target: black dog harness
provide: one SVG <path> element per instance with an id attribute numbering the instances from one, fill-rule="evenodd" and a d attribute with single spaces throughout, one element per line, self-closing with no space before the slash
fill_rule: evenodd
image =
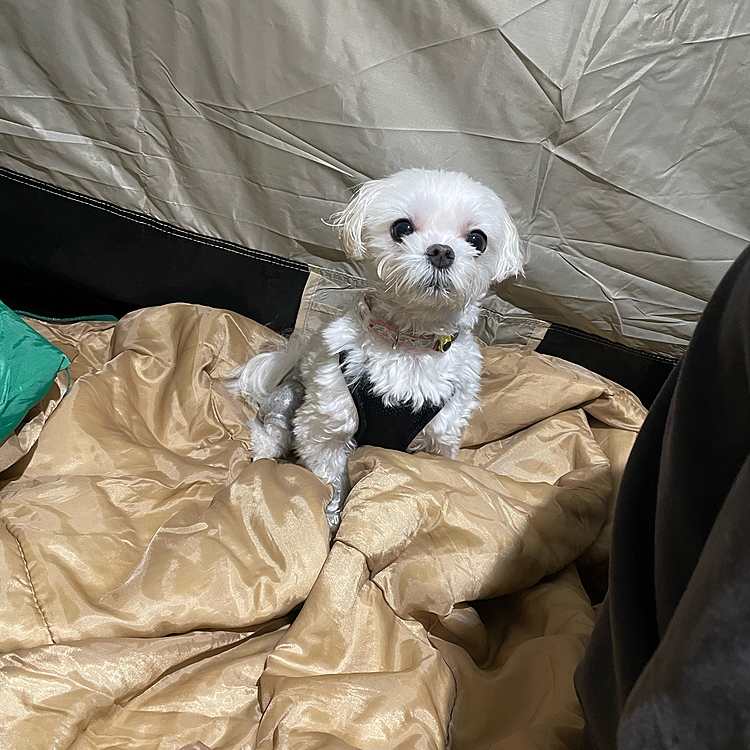
<path id="1" fill-rule="evenodd" d="M 440 404 L 426 403 L 416 412 L 410 402 L 401 402 L 394 406 L 386 405 L 381 397 L 374 393 L 371 381 L 365 376 L 353 383 L 346 382 L 357 410 L 359 422 L 358 430 L 354 437 L 357 445 L 368 445 L 401 451 L 405 451 L 413 440 L 444 406 L 444 402 Z M 338 360 L 346 381 L 346 352 L 342 352 Z"/>

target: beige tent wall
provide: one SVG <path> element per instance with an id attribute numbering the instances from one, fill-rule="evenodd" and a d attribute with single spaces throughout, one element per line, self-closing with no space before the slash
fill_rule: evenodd
<path id="1" fill-rule="evenodd" d="M 748 83 L 750 60 L 750 4 L 725 0 L 526 0 L 447 2 L 260 1 L 184 0 L 167 4 L 151 0 L 43 2 L 5 0 L 0 6 L 0 165 L 186 228 L 313 264 L 320 293 L 336 300 L 337 289 L 358 286 L 359 268 L 341 261 L 331 230 L 320 221 L 342 206 L 358 183 L 411 165 L 465 170 L 504 196 L 532 253 L 526 277 L 498 289 L 485 338 L 503 340 L 503 320 L 523 339 L 536 329 L 532 316 L 577 327 L 625 344 L 670 356 L 681 353 L 715 284 L 750 238 L 750 161 Z M 318 299 L 318 310 L 337 307 Z"/>

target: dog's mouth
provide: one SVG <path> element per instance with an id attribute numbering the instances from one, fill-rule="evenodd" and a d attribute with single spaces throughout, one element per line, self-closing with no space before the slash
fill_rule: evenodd
<path id="1" fill-rule="evenodd" d="M 450 281 L 446 272 L 441 270 L 436 270 L 425 284 L 425 288 L 429 294 L 445 296 L 452 290 L 453 286 Z"/>

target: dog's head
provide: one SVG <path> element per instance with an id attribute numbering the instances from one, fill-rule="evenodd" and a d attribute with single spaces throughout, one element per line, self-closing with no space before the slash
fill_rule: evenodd
<path id="1" fill-rule="evenodd" d="M 348 258 L 364 260 L 370 283 L 384 293 L 414 305 L 459 308 L 480 300 L 488 291 L 490 284 L 521 272 L 524 259 L 517 231 L 502 201 L 493 191 L 462 173 L 420 169 L 408 169 L 386 178 L 365 183 L 344 210 L 333 217 L 341 245 Z"/>

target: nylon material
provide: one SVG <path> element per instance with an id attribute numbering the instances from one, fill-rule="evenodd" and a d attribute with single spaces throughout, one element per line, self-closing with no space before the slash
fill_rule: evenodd
<path id="1" fill-rule="evenodd" d="M 483 349 L 483 382 L 480 407 L 463 436 L 463 447 L 476 446 L 502 439 L 523 428 L 583 403 L 587 412 L 608 426 L 629 431 L 637 431 L 646 412 L 635 396 L 627 390 L 572 363 L 554 359 L 519 348 Z"/>
<path id="2" fill-rule="evenodd" d="M 638 432 L 613 428 L 605 425 L 594 418 L 589 417 L 592 434 L 610 462 L 612 477 L 612 489 L 607 508 L 607 518 L 594 543 L 576 563 L 582 578 L 593 591 L 598 591 L 602 599 L 608 587 L 608 565 L 617 496 L 628 457 L 636 439 Z"/>
<path id="3" fill-rule="evenodd" d="M 48 340 L 54 338 L 55 344 L 71 361 L 68 371 L 72 383 L 83 375 L 96 371 L 109 354 L 112 334 L 116 321 L 79 321 L 68 323 L 54 322 L 41 319 L 25 318 L 28 325 Z"/>
<path id="4" fill-rule="evenodd" d="M 534 214 L 531 224 L 535 232 L 526 239 L 532 243 L 526 277 L 513 284 L 504 284 L 500 292 L 518 306 L 535 307 L 539 316 L 555 320 L 568 313 L 573 326 L 601 335 L 608 329 L 608 337 L 626 344 L 679 357 L 711 290 L 711 279 L 722 277 L 735 251 L 735 239 L 723 234 L 717 235 L 707 227 L 606 185 L 590 186 L 586 175 L 565 162 L 552 157 L 540 187 L 539 211 Z M 615 247 L 595 241 L 600 223 L 585 212 L 585 207 L 596 202 L 607 219 L 607 226 Z M 670 236 L 702 237 L 704 250 L 701 260 L 684 259 L 689 254 L 686 242 L 670 248 Z M 540 289 L 548 290 L 542 305 L 534 302 Z M 548 210 L 549 196 L 560 197 L 554 208 Z M 625 299 L 618 299 L 618 288 L 625 288 Z M 574 304 L 579 309 L 576 316 L 569 315 Z M 591 256 L 605 265 L 600 266 L 586 257 Z M 565 249 L 575 249 L 572 257 Z M 677 289 L 669 289 L 670 281 Z"/>
<path id="5" fill-rule="evenodd" d="M 530 344 L 534 341 L 534 346 L 541 337 L 537 335 L 540 324 L 548 328 L 548 324 L 541 323 L 532 318 L 524 319 L 510 319 L 488 314 L 489 315 L 481 315 L 477 325 L 474 330 L 474 335 L 485 344 L 491 346 L 514 346 Z"/>
<path id="6" fill-rule="evenodd" d="M 80 6 L 80 12 L 72 13 L 71 9 L 58 5 L 44 9 L 43 13 L 24 4 L 3 3 L 0 31 L 4 51 L 2 65 L 5 70 L 3 96 L 39 96 L 42 92 L 64 103 L 80 103 L 95 106 L 107 103 L 113 107 L 139 109 L 132 52 L 130 44 L 126 5 L 107 9 L 89 0 Z M 120 85 L 110 86 L 114 80 Z"/>
<path id="7" fill-rule="evenodd" d="M 553 320 L 568 306 L 571 294 L 566 289 L 585 288 L 585 292 L 575 296 L 581 313 L 572 318 L 574 327 L 594 333 L 605 330 L 620 330 L 625 343 L 646 342 L 651 341 L 667 354 L 677 356 L 687 343 L 703 307 L 702 301 L 680 292 L 623 272 L 614 275 L 614 270 L 610 269 L 610 287 L 604 285 L 597 273 L 600 264 L 581 257 L 574 262 L 558 249 L 535 243 L 538 277 L 542 284 L 556 279 L 562 291 L 548 294 L 540 311 L 542 317 Z M 503 286 L 501 293 L 519 306 L 528 300 L 525 285 Z"/>
<path id="8" fill-rule="evenodd" d="M 0 617 L 0 638 L 2 638 L 3 650 L 23 649 L 51 643 L 51 638 L 43 617 L 34 599 L 34 594 L 28 579 L 27 565 L 18 542 L 4 524 L 0 523 L 0 562 L 4 575 L 1 610 L 9 616 Z M 4 717 L 9 715 L 8 696 L 1 693 Z M 4 451 L 7 441 L 0 450 Z"/>
<path id="9" fill-rule="evenodd" d="M 108 149 L 130 156 L 135 156 L 135 153 L 107 143 L 103 141 L 69 133 L 47 130 L 43 129 L 38 123 L 28 126 L 5 121 L 0 121 L 0 133 L 13 137 L 30 138 L 36 137 L 42 140 L 62 143 L 75 146 L 87 146 L 93 149 L 99 148 Z"/>
<path id="10" fill-rule="evenodd" d="M 263 132 L 263 127 L 268 125 L 264 118 L 256 114 L 251 114 L 253 125 L 245 124 L 232 117 L 224 114 L 215 107 L 208 106 L 189 99 L 175 88 L 176 93 L 186 102 L 191 109 L 211 123 L 233 131 L 241 137 L 256 140 L 261 144 L 285 151 L 295 156 L 311 160 L 317 164 L 328 167 L 337 171 L 348 177 L 354 176 L 347 171 L 323 157 L 325 156 L 299 138 L 292 137 L 298 144 L 284 142 L 283 135 L 289 138 L 289 134 L 276 126 L 271 128 L 276 134 Z M 307 150 L 301 146 L 308 146 Z"/>
<path id="11" fill-rule="evenodd" d="M 503 27 L 503 34 L 513 44 L 516 54 L 526 59 L 562 92 L 576 81 L 582 65 L 586 60 L 591 34 L 600 28 L 601 21 L 596 18 L 606 8 L 611 7 L 613 3 L 569 3 L 564 0 L 553 0 L 534 10 L 534 19 L 539 28 L 545 28 L 546 34 L 533 34 L 533 25 L 525 18 L 514 19 Z M 566 112 L 565 120 L 570 116 Z"/>
<path id="12" fill-rule="evenodd" d="M 372 578 L 382 590 L 386 600 L 400 618 L 418 617 L 422 611 L 446 617 L 458 601 L 472 601 L 513 593 L 566 566 L 591 544 L 590 534 L 597 534 L 606 516 L 605 498 L 609 496 L 611 478 L 606 458 L 591 437 L 579 469 L 564 468 L 556 483 L 544 482 L 544 469 L 537 479 L 525 482 L 473 466 L 470 459 L 457 471 L 445 471 L 444 459 L 421 455 L 405 467 L 400 453 L 393 452 L 384 458 L 373 449 L 363 448 L 351 465 L 352 479 L 361 483 L 354 489 L 339 534 L 341 541 L 359 550 L 372 550 L 367 559 Z M 414 486 L 416 464 L 420 475 L 429 479 L 441 473 L 442 492 L 449 493 L 453 501 L 437 511 L 431 506 L 420 513 L 423 500 L 419 492 L 410 497 L 399 490 L 400 486 Z M 380 500 L 388 503 L 401 522 L 397 531 L 386 526 L 376 530 L 370 519 L 379 511 L 378 504 L 357 502 L 362 493 L 371 494 L 373 486 L 388 487 Z M 505 538 L 499 538 L 488 531 L 496 525 L 505 529 L 519 543 L 537 549 L 534 559 L 516 560 L 512 570 L 502 562 L 504 556 L 517 557 Z M 452 529 L 460 529 L 473 554 L 471 567 L 464 564 L 463 551 L 447 552 Z M 539 435 L 530 437 L 542 465 L 551 442 L 568 442 L 558 434 L 554 437 Z M 570 545 L 564 551 L 549 543 L 561 532 L 561 516 L 567 525 L 563 533 Z M 446 549 L 444 564 L 435 566 L 434 548 Z M 392 538 L 397 533 L 408 536 L 408 546 Z M 578 477 L 586 477 L 585 488 L 574 477 L 579 470 Z M 487 503 L 487 495 L 498 499 Z"/>
<path id="13" fill-rule="evenodd" d="M 566 274 L 567 287 L 541 267 L 546 257 L 532 258 L 525 280 L 509 285 L 511 300 L 532 313 L 658 353 L 679 354 L 692 330 L 696 309 L 672 303 L 658 310 L 664 287 L 678 288 L 706 300 L 723 271 L 721 264 L 674 266 L 669 258 L 733 260 L 750 235 L 747 219 L 747 113 L 741 91 L 750 42 L 748 9 L 688 0 L 675 9 L 661 1 L 582 3 L 565 0 L 446 7 L 437 15 L 430 6 L 344 9 L 339 0 L 324 4 L 250 6 L 230 10 L 211 3 L 178 10 L 132 0 L 113 16 L 92 1 L 42 14 L 31 5 L 12 0 L 3 6 L 4 89 L 0 98 L 0 120 L 32 137 L 0 134 L 0 162 L 14 169 L 187 228 L 330 269 L 338 267 L 333 233 L 320 222 L 343 205 L 355 183 L 412 165 L 459 168 L 487 183 L 507 201 L 522 234 L 555 237 L 559 230 L 544 217 L 553 213 L 561 231 L 560 248 L 579 239 L 598 247 L 632 249 L 632 261 L 596 254 L 602 265 L 590 274 Z M 594 310 L 586 300 L 620 284 L 616 267 L 636 274 L 638 251 L 653 253 L 648 275 L 656 283 L 631 310 L 615 299 L 601 302 L 610 312 Z M 345 271 L 359 277 L 362 269 L 347 262 Z"/>
<path id="14" fill-rule="evenodd" d="M 18 662 L 20 668 L 10 671 L 11 658 L 0 657 L 0 666 L 8 680 L 5 694 L 10 733 L 5 739 L 15 748 L 31 748 L 35 738 L 48 738 L 70 748 L 92 736 L 103 740 L 110 732 L 117 733 L 131 716 L 142 722 L 147 735 L 150 723 L 149 707 L 159 703 L 179 712 L 179 700 L 189 701 L 185 684 L 196 670 L 195 659 L 205 671 L 206 685 L 210 686 L 211 702 L 203 705 L 204 711 L 220 716 L 222 703 L 236 707 L 238 714 L 257 703 L 253 677 L 258 678 L 266 651 L 283 633 L 283 627 L 275 632 L 250 638 L 247 633 L 201 632 L 161 639 L 105 639 L 78 643 L 65 647 L 38 648 L 27 651 Z M 37 699 L 41 693 L 47 700 L 64 698 L 70 702 L 68 711 L 46 711 L 30 714 L 25 710 L 22 702 Z M 221 725 L 211 739 L 218 740 L 223 732 L 227 741 L 246 737 L 239 718 Z M 179 717 L 185 732 L 199 731 L 204 715 L 197 711 L 191 718 L 190 706 L 183 706 L 185 712 Z M 161 711 L 162 733 L 166 716 Z"/>
<path id="15" fill-rule="evenodd" d="M 21 474 L 20 460 L 29 453 L 36 443 L 44 425 L 67 392 L 71 381 L 70 370 L 58 373 L 50 389 L 41 401 L 32 407 L 12 434 L 0 444 L 0 484 L 10 481 Z"/>
<path id="16" fill-rule="evenodd" d="M 397 131 L 406 126 L 417 131 L 474 134 L 509 143 L 538 143 L 559 124 L 559 117 L 543 92 L 530 86 L 535 81 L 495 28 L 448 41 L 386 62 L 376 68 L 363 71 L 335 84 L 263 110 L 268 117 L 289 117 L 303 127 L 303 123 L 319 121 L 321 112 L 335 112 L 337 102 L 340 115 L 323 123 Z M 447 101 L 441 94 L 442 84 L 432 71 L 443 68 L 459 57 L 464 61 L 458 74 L 463 81 L 473 81 L 470 88 L 458 90 Z M 500 99 L 490 95 L 496 84 L 494 78 L 498 69 L 503 69 L 504 81 Z M 393 80 L 398 80 L 410 94 L 408 98 L 393 97 Z"/>
<path id="17" fill-rule="evenodd" d="M 308 237 L 313 243 L 323 245 L 330 240 L 331 231 L 322 220 L 341 208 L 344 202 L 324 199 L 301 200 L 298 193 L 306 188 L 301 181 L 283 175 L 305 174 L 309 180 L 309 169 L 327 171 L 328 165 L 318 158 L 305 167 L 299 165 L 297 149 L 285 146 L 282 141 L 257 132 L 257 138 L 249 139 L 246 134 L 223 128 L 224 137 L 214 145 L 213 164 L 203 166 L 205 158 L 195 143 L 211 142 L 212 128 L 209 122 L 193 122 L 190 118 L 176 117 L 170 126 L 176 144 L 174 155 L 151 160 L 151 180 L 169 187 L 167 192 L 150 198 L 159 211 L 148 211 L 160 218 L 173 214 L 171 222 L 186 226 L 173 218 L 176 213 L 189 212 L 197 222 L 186 225 L 188 229 L 211 236 L 229 237 L 216 233 L 215 221 L 230 214 L 234 228 L 231 234 L 242 244 L 261 250 L 276 251 L 282 238 L 288 250 L 290 239 L 298 250 L 285 253 L 286 257 L 307 262 L 312 259 L 294 240 L 295 225 L 300 223 L 309 228 Z M 189 187 L 201 174 L 219 180 L 223 187 L 214 192 L 190 191 Z M 253 142 L 254 156 L 248 165 L 238 157 L 247 146 L 248 140 Z M 227 171 L 216 171 L 216 165 L 227 165 Z M 203 207 L 200 212 L 193 211 L 200 203 Z"/>
<path id="18" fill-rule="evenodd" d="M 698 4 L 684 3 L 679 6 L 660 8 L 659 4 L 653 1 L 641 6 L 629 5 L 619 19 L 590 55 L 586 71 L 594 72 L 648 55 L 661 52 L 666 48 L 673 48 L 685 45 L 716 42 L 721 43 L 742 35 L 741 27 L 750 23 L 750 15 L 746 6 L 738 4 L 729 9 L 707 9 Z M 637 47 L 626 45 L 635 37 L 641 42 Z"/>
<path id="19" fill-rule="evenodd" d="M 239 109 L 258 110 L 288 98 L 351 75 L 351 69 L 365 70 L 398 56 L 489 26 L 528 7 L 527 1 L 489 14 L 483 6 L 464 8 L 445 7 L 445 13 L 426 16 L 423 23 L 415 24 L 412 9 L 394 7 L 389 14 L 374 13 L 368 8 L 348 7 L 332 2 L 322 6 L 306 5 L 247 8 L 243 13 L 224 8 L 218 3 L 196 8 L 193 16 L 181 18 L 176 25 L 173 9 L 143 4 L 144 29 L 151 45 L 166 68 L 179 72 L 199 100 L 214 101 L 218 98 Z M 264 70 L 269 62 L 285 52 L 285 40 L 295 40 L 295 57 L 287 60 L 284 70 L 270 70 L 268 77 L 255 76 L 252 91 L 238 72 Z M 204 72 L 181 65 L 182 57 L 193 58 L 197 51 L 211 66 Z M 219 55 L 211 43 L 219 38 L 223 45 Z M 409 33 L 394 33 L 400 27 Z"/>
<path id="20" fill-rule="evenodd" d="M 111 191 L 121 197 L 117 204 L 127 206 L 132 210 L 146 213 L 146 201 L 140 183 L 140 174 L 133 164 L 120 161 L 117 155 L 106 160 L 106 170 L 101 170 L 105 162 L 101 154 L 93 154 L 85 148 L 68 150 L 61 155 L 54 142 L 47 142 L 33 139 L 4 138 L 0 136 L 0 142 L 4 147 L 0 154 L 3 166 L 62 188 L 104 199 L 103 195 Z M 54 172 L 55 178 L 50 177 Z"/>
<path id="21" fill-rule="evenodd" d="M 70 595 L 46 606 L 55 638 L 109 637 L 116 633 L 134 635 L 171 633 L 170 617 L 187 617 L 196 629 L 206 622 L 206 606 L 213 607 L 207 592 L 218 575 L 235 591 L 225 611 L 227 627 L 251 626 L 250 609 L 256 610 L 255 623 L 265 621 L 263 599 L 281 614 L 296 606 L 300 588 L 275 587 L 273 581 L 281 569 L 298 570 L 293 579 L 304 588 L 302 567 L 276 545 L 287 532 L 297 538 L 320 526 L 319 556 L 327 553 L 327 525 L 321 511 L 328 491 L 320 482 L 303 490 L 294 517 L 301 526 L 294 532 L 285 506 L 260 519 L 253 496 L 269 492 L 261 464 L 246 473 L 249 457 L 245 443 L 228 438 L 243 429 L 247 440 L 246 415 L 236 413 L 224 397 L 215 394 L 208 373 L 228 374 L 226 356 L 268 340 L 268 331 L 257 324 L 236 323 L 226 314 L 178 305 L 130 315 L 112 329 L 111 346 L 97 352 L 109 366 L 79 379 L 44 430 L 24 477 L 9 484 L 3 495 L 4 520 L 32 556 L 45 559 L 57 572 L 47 580 L 35 581 L 37 596 L 49 600 L 50 587 L 64 586 Z M 69 514 L 82 492 L 97 505 L 79 519 L 88 528 L 86 550 L 70 546 L 61 538 L 45 541 L 39 527 Z M 195 577 L 192 565 L 175 572 L 161 550 L 172 550 L 179 556 L 188 555 L 198 539 L 201 546 L 215 547 L 222 564 Z M 267 479 L 286 494 L 304 470 L 292 466 L 287 477 L 272 472 Z M 163 599 L 164 586 L 176 585 L 194 593 L 174 601 L 173 610 Z M 230 537 L 224 526 L 227 513 L 247 516 Z M 87 426 L 74 427 L 67 418 L 70 412 L 91 414 L 93 421 Z M 61 471 L 70 477 L 53 506 L 48 504 Z M 146 342 L 161 338 L 171 328 L 172 337 L 169 345 L 151 350 Z M 41 502 L 31 522 L 25 512 L 32 496 Z M 253 572 L 241 561 L 259 552 Z M 229 341 L 216 354 L 205 342 Z M 185 389 L 173 386 L 186 377 L 193 383 Z M 231 575 L 223 569 L 232 559 L 237 566 Z M 137 401 L 140 405 L 134 414 L 126 405 Z M 116 458 L 128 454 L 128 467 Z M 63 341 L 72 334 L 63 326 Z M 84 345 L 85 356 L 97 353 Z M 182 472 L 192 466 L 189 478 Z"/>
<path id="22" fill-rule="evenodd" d="M 728 188 L 739 186 L 749 174 L 747 170 L 737 170 L 736 154 L 747 146 L 744 131 L 746 112 L 737 97 L 725 102 L 726 92 L 708 92 L 706 79 L 683 88 L 676 85 L 674 68 L 680 60 L 664 61 L 660 59 L 644 71 L 638 71 L 631 90 L 614 107 L 610 106 L 593 125 L 559 145 L 555 150 L 558 155 L 623 189 L 629 190 L 639 197 L 734 236 L 746 243 L 750 237 L 750 230 L 738 210 L 745 201 L 742 193 Z M 721 125 L 714 123 L 709 127 L 688 122 L 686 135 L 675 139 L 666 127 L 672 110 L 689 111 L 698 101 L 707 107 L 722 106 L 723 112 Z M 744 50 L 736 50 L 725 59 L 701 60 L 703 49 L 689 51 L 697 71 L 702 71 L 706 63 L 712 66 L 722 65 L 733 71 L 745 64 Z M 718 57 L 718 50 L 712 50 L 714 59 Z M 714 72 L 708 74 L 707 79 L 717 76 Z"/>
<path id="23" fill-rule="evenodd" d="M 571 562 L 598 539 L 608 514 L 614 466 L 620 467 L 645 413 L 632 394 L 572 364 L 519 349 L 485 348 L 482 401 L 458 460 L 362 448 L 349 463 L 354 489 L 332 550 L 323 511 L 331 490 L 302 467 L 267 460 L 250 462 L 248 410 L 220 381 L 250 354 L 279 341 L 268 329 L 232 313 L 180 304 L 137 311 L 116 322 L 32 323 L 72 358 L 73 386 L 43 425 L 34 454 L 14 467 L 13 481 L 0 488 L 0 634 L 0 701 L 4 711 L 3 740 L 15 750 L 54 746 L 104 748 L 125 744 L 135 750 L 169 750 L 199 742 L 213 750 L 235 747 L 293 750 L 319 745 L 362 748 L 477 750 L 477 737 L 532 748 L 573 747 L 583 724 L 571 680 L 595 617 Z M 591 559 L 592 574 L 606 569 L 606 544 Z M 508 594 L 466 606 L 466 598 Z M 585 413 L 598 419 L 592 431 Z"/>
<path id="24" fill-rule="evenodd" d="M 736 242 L 744 242 L 743 238 L 715 230 L 703 222 L 697 221 L 652 201 L 644 201 L 640 196 L 606 182 L 591 184 L 591 174 L 574 163 L 551 155 L 538 179 L 539 204 L 532 215 L 531 229 L 543 228 L 541 234 L 554 234 L 559 225 L 567 229 L 568 225 L 576 228 L 576 237 L 597 230 L 602 217 L 590 216 L 584 209 L 590 201 L 600 201 L 598 207 L 606 218 L 611 242 L 606 243 L 678 257 L 691 257 L 688 245 L 670 246 L 670 237 L 680 231 L 689 232 L 716 245 L 697 257 L 697 262 L 706 257 L 726 257 L 727 248 L 733 248 Z M 553 205 L 546 205 L 550 196 L 560 199 Z M 584 238 L 597 242 L 596 237 Z"/>
<path id="25" fill-rule="evenodd" d="M 523 310 L 514 306 L 496 294 L 490 293 L 483 301 L 479 321 L 474 333 L 480 340 L 489 345 L 529 345 L 534 348 L 548 327 L 550 323 L 536 319 Z"/>
<path id="26" fill-rule="evenodd" d="M 588 274 L 594 283 L 598 283 L 594 273 L 603 262 L 599 259 L 586 256 L 578 248 L 574 241 L 556 247 L 557 256 L 574 267 L 580 273 Z M 633 286 L 633 277 L 645 285 L 664 286 L 634 270 L 629 271 L 610 265 L 616 271 L 620 272 L 619 276 L 627 279 L 614 277 L 612 282 L 623 282 L 628 286 Z M 680 299 L 680 305 L 673 308 L 675 312 L 686 309 L 691 302 L 701 304 L 705 301 L 696 296 L 674 288 L 666 287 L 676 298 Z M 609 288 L 599 283 L 603 293 L 612 301 L 619 300 L 625 300 L 627 304 L 635 304 L 639 301 L 638 297 L 629 298 L 622 294 L 622 287 L 613 286 Z M 647 273 L 649 269 L 645 268 L 643 274 Z"/>
<path id="27" fill-rule="evenodd" d="M 535 690 L 529 690 L 528 674 L 533 673 L 551 689 L 574 692 L 572 686 L 566 687 L 565 662 L 583 652 L 594 613 L 576 605 L 588 599 L 574 568 L 570 566 L 547 583 L 486 604 L 481 602 L 472 607 L 456 608 L 451 615 L 437 620 L 431 629 L 431 640 L 456 676 L 456 703 L 453 710 L 450 735 L 455 741 L 454 747 L 478 748 L 485 747 L 509 748 L 518 747 L 573 747 L 579 734 L 577 708 L 564 714 Z M 513 616 L 521 618 L 536 638 L 519 644 L 509 659 L 505 651 L 492 648 L 498 633 L 504 631 Z M 544 738 L 528 728 L 529 722 L 549 727 Z M 518 642 L 520 634 L 512 624 L 506 633 L 509 640 Z M 487 726 L 483 717 L 494 715 L 498 720 L 496 726 Z M 483 627 L 478 633 L 471 614 L 482 621 Z M 515 730 L 511 738 L 506 732 L 506 726 Z M 467 665 L 466 652 L 474 656 Z"/>

